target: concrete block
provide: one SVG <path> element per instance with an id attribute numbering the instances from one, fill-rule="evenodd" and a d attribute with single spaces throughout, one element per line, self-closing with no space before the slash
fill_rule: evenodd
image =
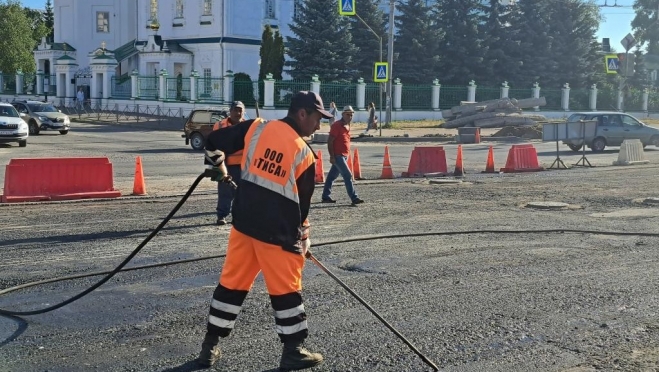
<path id="1" fill-rule="evenodd" d="M 643 146 L 640 140 L 637 139 L 631 140 L 628 139 L 623 141 L 619 151 L 618 160 L 613 162 L 613 165 L 626 165 L 645 164 L 649 162 L 649 161 L 645 159 L 644 154 Z"/>

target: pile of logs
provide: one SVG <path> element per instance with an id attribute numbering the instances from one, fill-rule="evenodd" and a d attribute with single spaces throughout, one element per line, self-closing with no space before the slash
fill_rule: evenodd
<path id="1" fill-rule="evenodd" d="M 507 98 L 476 103 L 471 103 L 453 107 L 449 110 L 443 110 L 442 113 L 445 122 L 440 126 L 444 128 L 455 128 L 469 126 L 485 128 L 492 128 L 508 126 L 535 125 L 537 121 L 547 120 L 543 117 L 538 115 L 522 115 L 522 109 L 546 105 L 546 101 L 544 97 L 518 100 Z"/>

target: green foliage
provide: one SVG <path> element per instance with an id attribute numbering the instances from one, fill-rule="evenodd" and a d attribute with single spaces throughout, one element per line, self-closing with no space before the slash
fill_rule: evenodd
<path id="1" fill-rule="evenodd" d="M 259 53 L 260 57 L 259 80 L 264 80 L 268 73 L 274 73 L 275 66 L 274 65 L 274 36 L 270 25 L 266 25 L 263 31 L 262 35 L 260 51 Z"/>
<path id="2" fill-rule="evenodd" d="M 54 13 L 52 4 L 52 0 L 46 0 L 45 11 L 43 15 L 44 23 L 48 33 L 47 36 L 50 41 L 54 40 Z"/>
<path id="3" fill-rule="evenodd" d="M 277 29 L 274 36 L 273 55 L 273 78 L 277 80 L 281 80 L 282 78 L 283 69 L 285 64 L 285 50 L 284 41 L 282 36 Z"/>
<path id="4" fill-rule="evenodd" d="M 331 81 L 352 80 L 357 74 L 354 57 L 358 50 L 352 42 L 348 19 L 337 14 L 338 4 L 336 0 L 307 0 L 299 3 L 299 11 L 298 16 L 294 18 L 290 28 L 295 37 L 287 37 L 288 53 L 292 60 L 286 63 L 293 69 L 289 72 L 294 79 L 307 80 L 316 73 L 322 81 Z"/>
<path id="5" fill-rule="evenodd" d="M 234 100 L 242 101 L 246 105 L 253 105 L 255 100 L 254 99 L 254 94 L 253 83 L 251 77 L 246 73 L 239 72 L 239 73 L 234 74 L 234 87 L 233 85 Z"/>
<path id="6" fill-rule="evenodd" d="M 357 4 L 356 12 L 365 23 L 361 22 L 358 17 L 347 17 L 350 21 L 353 44 L 359 49 L 354 58 L 358 76 L 368 80 L 372 80 L 374 64 L 375 62 L 387 60 L 386 50 L 387 44 L 387 36 L 385 28 L 385 16 L 378 6 L 379 0 L 359 0 Z M 379 38 L 382 38 L 382 60 L 380 60 L 380 43 Z M 369 26 L 373 31 L 369 30 Z"/>
<path id="7" fill-rule="evenodd" d="M 10 0 L 6 1 L 0 1 L 0 70 L 4 73 L 15 73 L 18 69 L 28 73 L 35 71 L 35 66 L 33 54 L 33 50 L 36 45 L 33 28 L 32 24 L 20 2 L 16 0 Z"/>
<path id="8" fill-rule="evenodd" d="M 479 85 L 498 86 L 504 81 L 513 82 L 516 78 L 520 69 L 522 57 L 519 53 L 518 46 L 518 38 L 514 30 L 511 26 L 511 19 L 513 14 L 508 7 L 501 5 L 500 0 L 490 0 L 485 4 L 480 29 L 480 33 L 482 36 L 482 44 L 488 47 L 484 50 L 484 62 L 482 68 L 478 70 L 476 81 L 478 81 Z"/>
<path id="9" fill-rule="evenodd" d="M 440 35 L 437 31 L 437 26 L 430 9 L 427 5 L 425 0 L 410 0 L 401 3 L 397 10 L 401 13 L 396 17 L 396 24 L 398 31 L 394 41 L 394 51 L 398 56 L 391 71 L 392 77 L 399 78 L 405 83 L 428 83 L 435 75 L 434 71 L 437 66 L 438 57 L 437 50 L 437 40 Z"/>

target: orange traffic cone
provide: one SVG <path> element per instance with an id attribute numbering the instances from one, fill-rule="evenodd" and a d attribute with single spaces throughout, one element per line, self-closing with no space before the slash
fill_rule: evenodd
<path id="1" fill-rule="evenodd" d="M 454 177 L 463 177 L 464 175 L 463 157 L 462 154 L 462 145 L 458 145 L 456 164 L 454 173 Z"/>
<path id="2" fill-rule="evenodd" d="M 136 160 L 136 164 L 134 180 L 133 195 L 146 195 L 146 190 L 143 172 L 141 156 L 137 156 Z"/>
<path id="3" fill-rule="evenodd" d="M 318 150 L 316 163 L 315 166 L 315 183 L 319 184 L 325 182 L 324 170 L 323 168 L 322 151 Z"/>
<path id="4" fill-rule="evenodd" d="M 361 172 L 361 168 L 360 163 L 358 150 L 356 147 L 354 151 L 353 162 L 353 167 L 354 171 L 353 175 L 356 180 L 363 180 Z"/>
<path id="5" fill-rule="evenodd" d="M 391 179 L 395 178 L 391 167 L 391 162 L 390 162 L 388 146 L 385 146 L 385 151 L 384 156 L 383 167 L 382 172 L 380 178 L 383 179 Z"/>
<path id="6" fill-rule="evenodd" d="M 485 171 L 482 173 L 496 173 L 494 164 L 493 153 L 493 146 L 491 145 L 490 144 L 489 148 Z"/>

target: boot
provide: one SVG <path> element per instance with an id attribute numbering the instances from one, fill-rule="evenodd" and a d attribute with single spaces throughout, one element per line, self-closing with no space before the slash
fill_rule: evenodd
<path id="1" fill-rule="evenodd" d="M 319 364 L 323 361 L 322 355 L 318 353 L 313 353 L 302 347 L 302 341 L 297 342 L 288 342 L 284 344 L 279 370 L 283 372 L 286 371 L 299 370 L 313 367 Z"/>
<path id="2" fill-rule="evenodd" d="M 221 355 L 220 349 L 218 345 L 219 341 L 219 337 L 211 334 L 207 332 L 205 336 L 204 340 L 202 344 L 202 349 L 197 360 L 198 364 L 205 367 L 209 367 L 213 365 L 216 361 L 220 359 Z"/>

